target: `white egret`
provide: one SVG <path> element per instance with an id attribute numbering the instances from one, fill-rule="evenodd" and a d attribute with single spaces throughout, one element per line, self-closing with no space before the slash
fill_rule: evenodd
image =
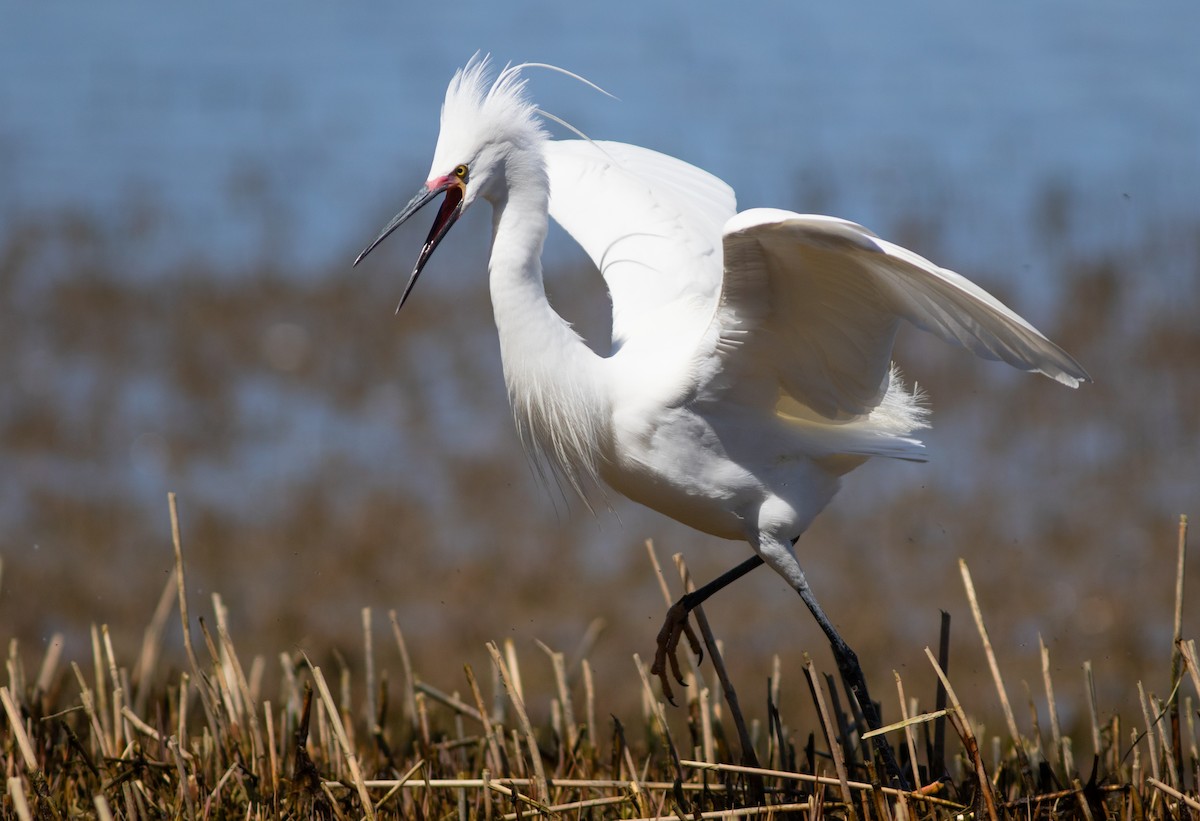
<path id="1" fill-rule="evenodd" d="M 765 561 L 797 591 L 827 636 L 842 675 L 873 727 L 879 724 L 858 660 L 819 605 L 793 550 L 795 542 L 838 490 L 842 476 L 874 456 L 923 462 L 922 443 L 912 435 L 927 425 L 919 397 L 905 387 L 891 362 L 892 345 L 902 320 L 973 352 L 1075 386 L 1090 378 L 1075 360 L 979 286 L 848 221 L 766 208 L 736 213 L 734 192 L 721 180 L 681 161 L 640 147 L 611 142 L 548 139 L 518 66 L 506 68 L 492 81 L 486 59 L 472 59 L 448 84 L 429 179 L 354 264 L 438 194 L 445 196 L 401 298 L 402 306 L 431 255 L 463 212 L 483 198 L 494 210 L 489 282 L 509 398 L 522 439 L 553 471 L 580 492 L 596 481 L 700 531 L 749 543 L 755 555 L 673 606 L 659 636 L 654 669 L 670 699 L 667 664 L 682 683 L 675 654 L 681 633 L 696 647 L 687 614 L 709 595 Z M 597 355 L 554 309 L 546 297 L 540 258 L 550 215 L 578 241 L 603 274 L 612 302 L 612 340 L 609 355 Z"/>

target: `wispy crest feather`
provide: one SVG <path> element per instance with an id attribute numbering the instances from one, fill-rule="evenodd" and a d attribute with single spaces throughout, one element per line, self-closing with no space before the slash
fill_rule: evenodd
<path id="1" fill-rule="evenodd" d="M 507 65 L 491 79 L 491 55 L 475 53 L 463 68 L 457 71 L 448 86 L 441 114 L 442 134 L 510 134 L 530 140 L 540 140 L 547 136 L 539 118 L 556 123 L 582 139 L 593 142 L 588 135 L 564 119 L 534 104 L 529 98 L 526 87 L 528 79 L 524 72 L 528 69 L 540 69 L 557 73 L 575 80 L 612 99 L 616 97 L 595 83 L 571 71 L 548 63 L 528 62 Z"/>
<path id="2" fill-rule="evenodd" d="M 544 138 L 545 134 L 536 116 L 537 106 L 529 99 L 526 89 L 527 79 L 511 67 L 507 67 L 491 80 L 491 56 L 476 53 L 453 77 L 448 86 L 441 113 L 441 134 L 491 134 L 506 133 L 518 129 L 535 138 Z"/>

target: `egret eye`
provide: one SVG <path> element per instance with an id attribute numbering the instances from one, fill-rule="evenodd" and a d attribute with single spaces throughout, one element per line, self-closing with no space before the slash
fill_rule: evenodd
<path id="1" fill-rule="evenodd" d="M 460 180 L 464 180 L 467 178 L 468 170 L 467 166 L 459 164 L 454 170 L 453 175 Z"/>

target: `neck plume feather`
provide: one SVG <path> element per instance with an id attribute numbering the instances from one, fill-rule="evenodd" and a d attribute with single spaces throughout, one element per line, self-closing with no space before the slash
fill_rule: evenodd
<path id="1" fill-rule="evenodd" d="M 600 398 L 587 379 L 576 378 L 572 371 L 578 366 L 564 364 L 561 369 L 547 367 L 547 363 L 511 362 L 512 357 L 506 355 L 504 371 L 515 422 L 523 445 L 533 458 L 540 478 L 547 482 L 551 474 L 560 485 L 568 485 L 586 502 L 589 489 L 599 487 L 599 461 L 606 437 L 601 415 L 597 412 Z"/>
<path id="2" fill-rule="evenodd" d="M 546 184 L 544 174 L 521 175 L 521 183 L 509 176 L 507 198 L 494 204 L 495 212 L 493 246 L 489 265 L 492 302 L 500 340 L 503 369 L 516 425 L 526 451 L 533 457 L 540 478 L 568 485 L 586 502 L 588 489 L 599 487 L 599 461 L 606 446 L 609 415 L 601 382 L 603 362 L 549 303 L 544 288 L 540 256 L 548 221 Z"/>

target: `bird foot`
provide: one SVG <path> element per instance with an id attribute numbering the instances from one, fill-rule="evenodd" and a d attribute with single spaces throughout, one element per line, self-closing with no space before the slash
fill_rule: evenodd
<path id="1" fill-rule="evenodd" d="M 703 659 L 703 652 L 699 641 L 689 623 L 689 610 L 681 599 L 669 608 L 663 625 L 657 637 L 657 644 L 655 656 L 650 672 L 659 678 L 664 696 L 672 706 L 677 706 L 667 672 L 669 666 L 671 674 L 680 685 L 686 686 L 686 682 L 681 670 L 678 658 L 678 647 L 681 636 L 685 636 L 692 651 L 697 657 L 698 662 Z"/>

